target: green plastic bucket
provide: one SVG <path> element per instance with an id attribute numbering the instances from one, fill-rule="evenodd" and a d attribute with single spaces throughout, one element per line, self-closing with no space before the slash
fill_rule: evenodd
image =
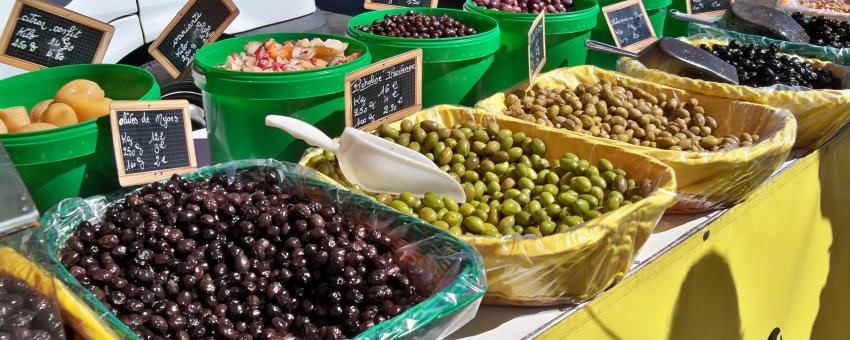
<path id="1" fill-rule="evenodd" d="M 464 7 L 467 11 L 481 13 L 494 19 L 498 22 L 501 30 L 501 45 L 490 71 L 483 79 L 489 93 L 497 93 L 528 79 L 528 31 L 537 15 L 528 13 L 511 13 L 498 11 L 480 7 L 467 0 Z M 564 13 L 546 15 L 546 39 L 547 59 L 543 72 L 558 68 L 586 64 L 587 50 L 584 44 L 590 37 L 590 30 L 597 25 L 597 15 L 600 11 L 596 0 L 575 0 L 573 4 L 576 11 Z"/>
<path id="2" fill-rule="evenodd" d="M 688 36 L 688 22 L 683 20 L 679 20 L 674 18 L 668 15 L 665 20 L 665 36 L 673 37 L 677 37 Z M 675 9 L 683 13 L 687 13 L 687 0 L 673 0 L 671 5 L 668 7 L 671 9 Z"/>
<path id="3" fill-rule="evenodd" d="M 457 10 L 436 8 L 401 8 L 368 12 L 355 16 L 349 21 L 348 34 L 358 40 L 366 44 L 375 60 L 382 60 L 420 47 L 423 51 L 422 82 L 422 98 L 424 107 L 442 104 L 456 104 L 471 105 L 490 94 L 480 81 L 484 74 L 490 69 L 494 59 L 494 54 L 499 48 L 500 31 L 496 21 L 484 15 Z M 448 15 L 477 30 L 479 34 L 463 37 L 426 39 L 391 37 L 374 34 L 358 30 L 356 26 L 367 25 L 385 16 L 403 13 L 410 10 L 429 15 Z"/>
<path id="4" fill-rule="evenodd" d="M 43 131 L 13 134 L 0 134 L 0 140 L 9 153 L 38 208 L 43 211 L 63 199 L 76 196 L 84 197 L 113 191 L 119 187 L 116 172 L 110 125 L 108 117 L 101 118 L 65 127 Z M 117 100 L 156 100 L 160 98 L 160 89 L 153 76 L 143 69 L 126 65 L 104 64 L 80 64 L 39 70 L 0 80 L 0 93 L 7 94 L 0 97 L 0 107 L 6 107 L 23 105 L 29 109 L 40 101 L 53 98 L 57 90 L 70 81 L 76 79 L 87 79 L 98 83 L 107 97 Z"/>
<path id="5" fill-rule="evenodd" d="M 219 41 L 201 48 L 196 55 L 193 71 L 195 85 L 203 90 L 203 99 L 212 163 L 220 163 L 232 160 L 260 158 L 273 158 L 286 161 L 297 161 L 307 147 L 305 143 L 280 130 L 265 126 L 264 120 L 266 115 L 282 115 L 301 119 L 319 128 L 330 136 L 340 135 L 345 124 L 344 111 L 344 77 L 348 73 L 369 65 L 371 58 L 367 48 L 364 44 L 345 37 L 313 33 L 273 33 L 238 37 Z M 245 43 L 252 41 L 263 41 L 270 38 L 282 42 L 304 38 L 337 39 L 348 43 L 347 55 L 359 51 L 362 55 L 351 62 L 315 70 L 288 72 L 241 72 L 218 68 L 231 53 L 243 51 Z"/>
<path id="6" fill-rule="evenodd" d="M 659 38 L 663 36 L 668 7 L 673 0 L 643 0 L 643 4 L 651 24 L 656 35 Z M 591 64 L 607 69 L 612 70 L 616 70 L 616 63 L 619 57 L 612 54 L 595 51 L 590 51 L 588 55 Z M 614 39 L 610 32 L 602 12 L 598 14 L 598 24 L 593 30 L 591 35 L 592 39 L 606 44 L 615 45 Z M 620 2 L 615 0 L 600 0 L 600 7 L 603 7 Z"/>

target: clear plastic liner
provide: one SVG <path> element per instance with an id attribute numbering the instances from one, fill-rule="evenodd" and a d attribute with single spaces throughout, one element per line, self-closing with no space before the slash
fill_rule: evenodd
<path id="1" fill-rule="evenodd" d="M 737 40 L 745 43 L 754 44 L 763 48 L 767 48 L 771 44 L 776 44 L 783 53 L 793 54 L 801 56 L 845 65 L 850 63 L 850 48 L 839 48 L 803 43 L 785 41 L 773 39 L 762 36 L 746 34 L 701 24 L 690 23 L 688 27 L 689 39 L 730 40 Z"/>
<path id="2" fill-rule="evenodd" d="M 243 160 L 207 167 L 183 176 L 189 179 L 208 178 L 219 172 L 242 178 L 262 178 L 263 173 L 276 172 L 280 175 L 282 188 L 291 192 L 302 192 L 314 199 L 325 202 L 332 202 L 352 219 L 390 230 L 390 234 L 400 243 L 397 252 L 406 254 L 405 258 L 426 269 L 427 282 L 416 282 L 417 286 L 427 287 L 431 294 L 427 299 L 395 317 L 357 335 L 354 339 L 444 338 L 471 320 L 475 315 L 487 286 L 481 256 L 471 247 L 451 235 L 420 220 L 404 215 L 378 203 L 364 195 L 329 185 L 315 171 L 289 163 L 272 160 Z M 93 334 L 115 332 L 121 338 L 133 339 L 138 337 L 74 278 L 59 260 L 59 255 L 67 240 L 82 221 L 98 221 L 109 204 L 122 200 L 130 190 L 104 196 L 66 199 L 50 210 L 42 219 L 43 226 L 35 235 L 44 246 L 34 250 L 39 253 L 44 265 L 77 296 L 85 302 L 81 309 L 93 311 L 99 316 L 86 325 Z M 89 337 L 99 339 L 110 338 L 106 336 Z"/>
<path id="3" fill-rule="evenodd" d="M 681 101 L 696 98 L 705 110 L 707 116 L 717 120 L 717 136 L 724 136 L 730 134 L 739 135 L 743 133 L 757 134 L 762 137 L 756 144 L 732 149 L 725 149 L 713 152 L 686 152 L 635 145 L 605 138 L 591 136 L 565 129 L 547 128 L 561 133 L 590 139 L 597 143 L 620 146 L 633 152 L 658 159 L 673 168 L 676 174 L 678 201 L 674 207 L 668 209 L 668 213 L 694 213 L 731 206 L 745 199 L 747 194 L 770 176 L 787 157 L 794 143 L 797 125 L 794 117 L 789 111 L 756 104 L 732 100 L 717 96 L 693 94 L 687 92 L 625 76 L 617 73 L 590 66 L 580 66 L 559 69 L 539 75 L 535 80 L 536 85 L 551 88 L 573 88 L 579 84 L 596 83 L 604 79 L 639 88 L 653 95 L 663 94 Z M 506 108 L 505 93 L 499 93 L 480 102 L 475 106 L 488 112 L 501 114 Z M 525 88 L 528 84 L 520 84 L 517 88 Z"/>
<path id="4" fill-rule="evenodd" d="M 0 281 L 3 285 L 1 290 L 0 299 L 3 310 L 3 317 L 0 323 L 0 336 L 12 339 L 21 339 L 35 337 L 42 339 L 45 335 L 52 339 L 62 339 L 66 338 L 62 316 L 63 308 L 59 307 L 70 302 L 64 291 L 60 292 L 53 277 L 27 258 L 26 251 L 32 241 L 32 230 L 26 230 L 2 237 L 0 241 Z M 13 298 L 17 300 L 16 304 L 11 303 Z M 20 322 L 26 323 L 21 327 Z"/>
<path id="5" fill-rule="evenodd" d="M 600 158 L 609 159 L 615 166 L 624 169 L 630 178 L 651 180 L 653 189 L 649 195 L 634 203 L 624 206 L 562 232 L 540 237 L 515 234 L 499 237 L 477 236 L 460 236 L 462 240 L 474 246 L 483 255 L 489 287 L 484 299 L 485 303 L 534 306 L 578 303 L 592 298 L 614 283 L 620 280 L 631 265 L 633 258 L 652 232 L 666 209 L 675 201 L 676 182 L 672 169 L 651 157 L 631 152 L 626 148 L 602 143 L 582 137 L 565 134 L 504 116 L 490 114 L 481 110 L 455 106 L 439 105 L 404 118 L 416 122 L 432 120 L 445 127 L 472 121 L 481 125 L 495 122 L 503 129 L 524 133 L 529 137 L 541 139 L 546 144 L 545 158 L 554 161 L 569 151 L 594 164 Z M 305 164 L 314 156 L 321 154 L 322 150 L 314 150 L 303 157 L 300 163 Z M 401 120 L 389 125 L 398 128 Z M 335 182 L 330 177 L 324 177 L 328 181 Z"/>
<path id="6" fill-rule="evenodd" d="M 841 80 L 842 90 L 818 90 L 801 87 L 775 86 L 758 88 L 741 85 L 732 85 L 687 78 L 648 68 L 638 61 L 625 57 L 619 59 L 617 70 L 638 79 L 668 86 L 694 94 L 698 94 L 721 98 L 757 103 L 790 110 L 796 118 L 798 126 L 794 148 L 815 149 L 825 142 L 850 120 L 850 83 L 850 71 L 848 67 L 820 60 L 801 58 L 817 67 L 829 70 L 833 75 Z M 728 40 L 679 38 L 694 45 L 707 44 L 728 44 Z"/>

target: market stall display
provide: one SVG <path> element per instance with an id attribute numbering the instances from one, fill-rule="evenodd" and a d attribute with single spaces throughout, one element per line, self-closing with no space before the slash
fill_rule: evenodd
<path id="1" fill-rule="evenodd" d="M 470 197 L 477 197 L 468 204 L 460 204 L 455 213 L 454 202 L 430 196 L 420 202 L 405 194 L 395 199 L 379 194 L 378 199 L 399 210 L 411 213 L 417 208 L 420 218 L 430 219 L 428 207 L 442 215 L 434 225 L 458 232 L 460 220 L 460 239 L 474 246 L 483 255 L 489 285 L 485 301 L 491 303 L 517 305 L 555 305 L 588 300 L 621 278 L 635 253 L 647 238 L 664 211 L 675 199 L 675 180 L 672 170 L 654 159 L 628 152 L 622 148 L 543 129 L 534 125 L 474 109 L 452 106 L 437 106 L 388 125 L 383 133 L 394 134 L 390 128 L 400 131 L 411 124 L 417 127 L 406 148 L 444 148 L 435 162 L 450 160 L 454 172 L 470 167 L 462 177 Z M 323 156 L 321 151 L 315 151 L 303 157 L 302 162 L 330 175 L 327 180 L 343 185 L 347 182 L 338 175 L 333 159 Z M 472 141 L 462 142 L 458 131 L 449 134 L 458 143 L 451 148 L 438 137 L 455 124 L 470 132 Z M 566 175 L 567 181 L 558 185 L 547 182 L 574 165 L 591 177 Z M 604 190 L 602 173 L 614 182 L 610 189 Z M 517 146 L 501 150 L 508 142 L 507 130 Z M 490 133 L 498 135 L 499 131 L 505 131 L 498 141 L 489 141 Z M 518 152 L 517 164 L 509 167 L 510 157 Z M 556 197 L 551 191 L 559 192 L 563 185 L 570 186 Z M 488 129 L 472 131 L 472 126 L 486 126 Z M 613 208 L 621 193 L 620 208 Z M 424 135 L 423 125 L 434 131 Z M 468 155 L 463 162 L 457 162 L 464 152 Z M 625 193 L 613 192 L 623 188 L 623 180 L 626 188 Z M 500 226 L 507 236 L 498 237 Z M 495 162 L 506 155 L 507 161 Z M 396 142 L 405 139 L 401 133 Z M 547 164 L 556 168 L 544 169 Z M 446 149 L 454 153 L 450 158 Z"/>
<path id="2" fill-rule="evenodd" d="M 602 144 L 613 145 L 660 160 L 674 169 L 677 180 L 678 203 L 667 211 L 675 213 L 693 213 L 727 207 L 744 200 L 749 192 L 765 180 L 786 158 L 794 143 L 797 123 L 788 111 L 707 95 L 698 95 L 650 83 L 593 67 L 584 66 L 553 71 L 539 76 L 531 92 L 526 93 L 522 85 L 513 93 L 500 93 L 479 103 L 477 107 L 489 112 L 500 113 L 544 126 L 559 133 L 587 138 Z"/>
<path id="3" fill-rule="evenodd" d="M 438 337 L 451 333 L 473 316 L 486 286 L 479 254 L 453 237 L 350 192 L 334 188 L 315 179 L 316 173 L 293 165 L 259 160 L 226 163 L 109 198 L 101 196 L 65 200 L 47 214 L 37 236 L 45 243 L 44 256 L 51 259 L 46 265 L 93 309 L 104 315 L 103 324 L 124 335 L 163 336 L 175 338 L 248 334 L 269 336 L 291 334 L 311 338 L 364 338 L 405 336 Z M 92 256 L 91 249 L 97 249 L 99 256 Z M 140 243 L 141 238 L 156 241 Z"/>
<path id="4" fill-rule="evenodd" d="M 778 0 L 776 3 L 776 8 L 789 13 L 800 12 L 808 16 L 821 16 L 840 21 L 845 21 L 850 20 L 850 6 L 847 2 L 840 0 Z"/>
<path id="5" fill-rule="evenodd" d="M 33 116 L 42 120 L 32 131 L 7 134 L 0 134 L 0 140 L 8 151 L 39 209 L 45 210 L 64 198 L 108 192 L 118 187 L 109 121 L 101 116 L 110 98 L 117 100 L 158 100 L 161 92 L 153 76 L 142 69 L 126 65 L 103 65 L 81 64 L 39 70 L 0 80 L 0 91 L 13 95 L 5 95 L 0 98 L 0 107 L 24 106 L 17 109 L 17 122 L 29 122 Z M 52 98 L 56 103 L 50 104 L 40 116 L 39 111 L 44 108 L 44 101 Z M 44 118 L 53 123 L 65 126 L 55 128 L 45 125 Z M 42 131 L 35 130 L 51 127 Z M 72 124 L 74 120 L 81 122 Z"/>
<path id="6" fill-rule="evenodd" d="M 205 46 L 197 53 L 194 66 L 194 83 L 202 89 L 211 157 L 214 164 L 232 160 L 269 157 L 282 160 L 297 160 L 306 147 L 305 143 L 264 128 L 264 116 L 271 114 L 279 114 L 303 119 L 330 134 L 340 134 L 344 125 L 344 78 L 346 74 L 371 64 L 371 56 L 366 45 L 352 39 L 338 36 L 307 33 L 275 33 L 239 37 L 222 40 Z M 337 40 L 348 46 L 345 51 L 346 56 L 358 54 L 357 58 L 345 63 L 318 69 L 287 72 L 247 72 L 228 70 L 220 67 L 235 52 L 243 51 L 249 42 L 267 42 L 272 38 L 275 43 L 317 38 L 326 41 L 330 39 Z"/>
<path id="7" fill-rule="evenodd" d="M 700 94 L 714 97 L 758 103 L 790 110 L 797 117 L 798 127 L 795 147 L 810 149 L 816 148 L 831 137 L 836 131 L 850 120 L 850 91 L 845 90 L 850 82 L 850 71 L 847 67 L 814 59 L 801 58 L 801 61 L 810 63 L 816 68 L 826 70 L 841 81 L 841 89 L 834 89 L 815 90 L 810 88 L 779 85 L 767 87 L 753 87 L 741 85 L 732 85 L 685 78 L 647 68 L 637 61 L 625 58 L 620 60 L 618 69 L 626 74 L 643 80 L 668 86 L 695 94 Z M 703 44 L 709 45 L 728 44 L 728 41 L 700 39 L 684 40 L 696 46 Z"/>
<path id="8" fill-rule="evenodd" d="M 592 30 L 591 38 L 595 41 L 610 45 L 614 45 L 635 52 L 640 51 L 655 41 L 659 37 L 661 32 L 654 27 L 647 10 L 644 6 L 644 2 L 637 0 L 629 0 L 625 1 L 600 1 L 601 11 L 598 16 L 598 22 L 603 23 L 598 25 Z M 607 69 L 612 69 L 616 67 L 617 56 L 597 50 L 591 49 L 588 53 L 588 63 Z"/>
<path id="9" fill-rule="evenodd" d="M 222 69 L 247 72 L 289 72 L 319 69 L 349 62 L 356 59 L 361 55 L 358 51 L 349 55 L 345 54 L 348 44 L 335 39 L 324 40 L 317 38 L 311 40 L 301 39 L 292 41 L 278 42 L 272 37 L 264 41 L 250 41 L 245 44 L 243 51 L 235 51 L 230 54 L 224 64 L 220 65 Z"/>
<path id="10" fill-rule="evenodd" d="M 347 31 L 348 35 L 366 44 L 375 60 L 383 60 L 416 49 L 422 49 L 422 97 L 423 107 L 447 103 L 454 104 L 462 103 L 471 104 L 487 95 L 486 83 L 482 78 L 494 65 L 494 59 L 499 47 L 500 28 L 496 21 L 481 14 L 449 9 L 427 8 L 406 9 L 402 8 L 363 13 L 352 18 L 349 22 Z"/>
<path id="11" fill-rule="evenodd" d="M 518 63 L 528 61 L 528 32 L 537 15 L 533 13 L 516 13 L 491 9 L 477 5 L 473 0 L 467 0 L 463 8 L 471 12 L 483 14 L 497 21 L 501 32 L 500 44 L 492 66 L 482 79 L 483 91 L 487 95 L 506 89 L 528 79 L 528 70 L 517 67 Z M 595 0 L 574 0 L 571 9 L 563 13 L 546 13 L 545 20 L 546 63 L 542 71 L 568 66 L 583 65 L 587 59 L 587 51 L 583 44 L 590 36 L 591 29 L 597 26 L 597 16 L 600 7 Z"/>

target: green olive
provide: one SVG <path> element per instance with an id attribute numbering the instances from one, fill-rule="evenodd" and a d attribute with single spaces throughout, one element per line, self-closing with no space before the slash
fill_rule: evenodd
<path id="1" fill-rule="evenodd" d="M 437 227 L 444 230 L 448 230 L 450 227 L 451 226 L 447 223 L 443 221 L 436 221 L 432 223 L 432 224 Z"/>
<path id="2" fill-rule="evenodd" d="M 587 193 L 591 190 L 592 185 L 591 181 L 586 177 L 582 176 L 573 177 L 570 182 L 570 187 L 580 193 Z"/>
<path id="3" fill-rule="evenodd" d="M 560 193 L 558 197 L 558 201 L 561 205 L 568 206 L 573 204 L 578 198 L 578 193 L 572 190 L 568 190 L 568 191 Z"/>
<path id="4" fill-rule="evenodd" d="M 516 201 L 512 199 L 506 199 L 506 200 L 502 202 L 500 209 L 503 214 L 508 216 L 518 214 L 521 210 L 520 204 Z"/>
<path id="5" fill-rule="evenodd" d="M 437 212 L 433 209 L 429 207 L 426 206 L 421 208 L 418 213 L 420 218 L 424 220 L 429 223 L 433 223 L 433 222 L 437 221 Z"/>
<path id="6" fill-rule="evenodd" d="M 463 226 L 472 232 L 477 234 L 481 234 L 485 232 L 484 222 L 482 218 L 475 216 L 466 216 L 463 221 Z"/>
<path id="7" fill-rule="evenodd" d="M 540 232 L 544 235 L 550 235 L 554 233 L 556 227 L 556 223 L 551 221 L 545 221 L 541 223 L 539 228 Z"/>
<path id="8" fill-rule="evenodd" d="M 597 162 L 598 167 L 601 171 L 605 172 L 606 171 L 612 171 L 615 169 L 612 162 L 606 159 L 599 159 Z"/>
<path id="9" fill-rule="evenodd" d="M 577 199 L 571 206 L 572 210 L 577 213 L 582 214 L 583 214 L 590 210 L 590 206 L 588 202 L 586 200 L 582 199 Z"/>
<path id="10" fill-rule="evenodd" d="M 448 211 L 442 218 L 442 220 L 449 224 L 451 226 L 461 225 L 459 224 L 463 221 L 463 217 L 460 213 L 453 211 Z"/>
<path id="11" fill-rule="evenodd" d="M 516 224 L 523 226 L 528 226 L 531 222 L 531 215 L 530 213 L 525 211 L 521 211 L 521 212 L 515 215 L 516 220 Z"/>
<path id="12" fill-rule="evenodd" d="M 590 209 L 595 209 L 599 204 L 599 199 L 596 197 L 592 195 L 588 194 L 583 194 L 579 195 L 580 200 L 585 200 L 588 204 Z"/>
<path id="13" fill-rule="evenodd" d="M 435 210 L 439 210 L 445 207 L 443 200 L 440 196 L 434 193 L 425 193 L 423 200 L 424 205 L 431 208 Z"/>
<path id="14" fill-rule="evenodd" d="M 390 207 L 391 207 L 396 210 L 406 214 L 412 214 L 413 212 L 409 206 L 403 202 L 399 200 L 392 200 L 394 201 L 390 202 Z"/>
<path id="15" fill-rule="evenodd" d="M 573 215 L 566 217 L 563 222 L 567 225 L 571 227 L 578 225 L 584 222 L 584 221 L 581 216 L 576 215 Z"/>

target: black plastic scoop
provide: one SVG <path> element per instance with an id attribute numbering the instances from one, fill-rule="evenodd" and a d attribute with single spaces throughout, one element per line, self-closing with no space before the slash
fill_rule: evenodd
<path id="1" fill-rule="evenodd" d="M 643 63 L 646 67 L 690 78 L 723 83 L 739 84 L 737 72 L 735 67 L 710 53 L 697 47 L 676 39 L 664 37 L 649 45 L 639 52 L 635 53 L 606 44 L 590 40 L 585 43 L 589 49 L 633 58 Z"/>
<path id="2" fill-rule="evenodd" d="M 795 21 L 788 13 L 746 0 L 735 1 L 719 20 L 714 20 L 696 15 L 685 14 L 674 9 L 670 9 L 670 15 L 677 19 L 726 29 L 747 34 L 759 35 L 779 40 L 804 43 L 809 43 L 810 39 L 804 28 Z"/>

